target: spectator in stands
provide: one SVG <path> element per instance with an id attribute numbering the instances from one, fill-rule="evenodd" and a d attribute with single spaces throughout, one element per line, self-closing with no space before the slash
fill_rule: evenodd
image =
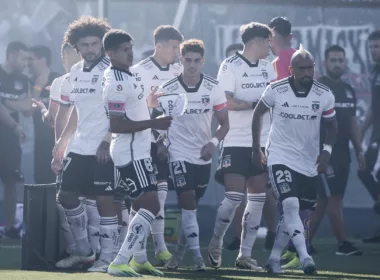
<path id="1" fill-rule="evenodd" d="M 369 35 L 369 45 L 374 65 L 371 83 L 372 98 L 362 129 L 362 139 L 363 139 L 366 131 L 372 124 L 372 133 L 368 147 L 365 153 L 366 166 L 366 170 L 357 172 L 359 177 L 370 194 L 374 201 L 374 211 L 378 214 L 380 214 L 380 159 L 379 155 L 380 147 L 380 75 L 380 30 L 376 30 Z M 371 237 L 363 240 L 365 242 L 380 242 L 380 230 Z"/>
<path id="2" fill-rule="evenodd" d="M 44 110 L 35 109 L 33 114 L 35 142 L 34 159 L 34 179 L 37 184 L 46 184 L 56 182 L 56 176 L 51 169 L 52 152 L 55 142 L 54 131 L 52 127 L 42 121 L 42 113 Z M 49 106 L 50 94 L 49 87 L 52 83 L 54 79 L 61 75 L 50 69 L 51 59 L 51 51 L 49 47 L 42 45 L 37 45 L 30 48 L 29 69 L 32 76 L 32 94 L 33 98 L 42 102 L 47 107 Z"/>
<path id="3" fill-rule="evenodd" d="M 18 112 L 29 112 L 32 108 L 30 96 L 30 89 L 28 77 L 22 74 L 28 62 L 28 51 L 26 46 L 21 42 L 10 42 L 6 49 L 6 60 L 4 64 L 0 66 L 0 178 L 4 185 L 4 207 L 5 225 L 3 234 L 9 238 L 20 238 L 20 229 L 14 228 L 17 197 L 16 184 L 23 181 L 23 177 L 20 168 L 22 152 L 21 150 L 20 141 L 25 139 L 25 135 L 22 129 L 18 123 Z"/>

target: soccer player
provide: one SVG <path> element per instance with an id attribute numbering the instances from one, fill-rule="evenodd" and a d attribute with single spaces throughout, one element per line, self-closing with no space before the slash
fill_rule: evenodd
<path id="1" fill-rule="evenodd" d="M 265 201 L 268 178 L 266 171 L 258 169 L 252 165 L 251 140 L 251 118 L 253 110 L 266 86 L 276 77 L 273 67 L 269 61 L 265 60 L 269 53 L 269 44 L 272 33 L 269 27 L 263 24 L 254 22 L 241 26 L 241 37 L 244 44 L 244 50 L 227 59 L 221 64 L 218 75 L 218 81 L 227 98 L 227 106 L 230 122 L 230 129 L 221 146 L 221 157 L 218 169 L 215 175 L 216 180 L 225 186 L 225 197 L 217 212 L 214 232 L 209 247 L 209 262 L 212 267 L 221 267 L 222 257 L 223 238 L 234 216 L 236 210 L 243 200 L 246 191 L 248 200 L 244 213 L 242 224 L 243 230 L 241 236 L 240 252 L 236 261 L 236 266 L 244 269 L 261 270 L 256 261 L 251 258 L 251 253 L 257 234 L 261 220 L 263 206 Z M 270 117 L 268 113 L 264 120 L 264 126 L 261 144 L 264 148 L 269 131 Z"/>
<path id="2" fill-rule="evenodd" d="M 290 21 L 286 18 L 282 17 L 275 17 L 270 21 L 268 25 L 273 31 L 273 36 L 271 42 L 271 48 L 272 52 L 276 57 L 273 63 L 275 70 L 277 74 L 277 81 L 292 75 L 289 69 L 291 57 L 297 49 L 292 48 L 291 45 L 292 34 L 291 31 L 291 25 Z"/>
<path id="3" fill-rule="evenodd" d="M 81 59 L 80 56 L 76 50 L 72 48 L 69 44 L 63 43 L 61 47 L 61 58 L 62 64 L 66 74 L 63 75 L 55 79 L 47 89 L 50 93 L 49 107 L 47 107 L 41 102 L 33 99 L 33 103 L 39 107 L 43 113 L 42 115 L 42 119 L 44 122 L 54 126 L 55 124 L 56 115 L 58 111 L 60 100 L 60 91 L 61 85 L 63 81 L 69 74 L 71 67 L 75 64 Z"/>
<path id="4" fill-rule="evenodd" d="M 280 260 L 281 254 L 290 238 L 296 248 L 305 274 L 313 274 L 316 270 L 314 262 L 307 251 L 304 235 L 304 228 L 299 213 L 299 209 L 311 209 L 316 202 L 316 189 L 321 180 L 317 173 L 326 171 L 336 137 L 337 129 L 334 106 L 334 96 L 327 87 L 313 80 L 314 72 L 314 58 L 301 45 L 300 49 L 292 55 L 291 68 L 292 76 L 271 84 L 267 87 L 253 113 L 252 128 L 252 137 L 253 161 L 257 168 L 263 168 L 264 156 L 261 149 L 260 140 L 261 123 L 263 117 L 270 108 L 272 112 L 272 120 L 270 133 L 266 148 L 267 161 L 272 189 L 282 206 L 283 216 L 280 221 L 274 246 L 266 266 L 269 272 L 281 273 Z M 320 123 L 323 116 L 326 132 L 323 149 L 321 153 L 319 148 L 320 132 Z"/>
<path id="5" fill-rule="evenodd" d="M 275 17 L 270 21 L 268 25 L 272 30 L 274 34 L 271 41 L 271 46 L 272 52 L 276 57 L 272 63 L 277 74 L 277 81 L 292 75 L 289 69 L 291 57 L 297 49 L 291 47 L 292 34 L 291 31 L 291 23 L 287 18 L 281 17 Z M 295 248 L 291 242 L 289 242 L 287 250 L 281 258 L 281 262 L 284 264 L 284 268 L 296 268 L 300 266 L 300 263 Z M 305 237 L 307 240 L 307 246 L 309 245 L 308 238 L 308 233 L 310 217 L 310 211 L 306 210 L 302 210 L 300 213 L 303 224 L 306 232 Z M 274 232 L 277 222 L 272 215 L 272 223 L 269 223 L 268 230 Z M 266 206 L 274 201 L 268 198 L 273 198 L 273 195 L 268 195 Z M 264 207 L 264 218 L 265 216 L 265 210 L 270 207 Z M 273 234 L 268 234 L 267 239 Z M 273 247 L 273 240 L 270 247 Z"/>
<path id="6" fill-rule="evenodd" d="M 63 43 L 61 49 L 61 58 L 63 67 L 67 73 L 57 78 L 56 78 L 48 88 L 50 94 L 49 98 L 50 98 L 48 109 L 46 107 L 44 103 L 40 101 L 34 99 L 33 103 L 37 105 L 41 110 L 42 115 L 42 119 L 45 124 L 49 124 L 55 127 L 55 121 L 56 115 L 58 111 L 60 100 L 60 91 L 61 85 L 64 79 L 69 76 L 69 72 L 72 66 L 78 62 L 79 62 L 80 58 L 79 54 L 67 43 Z M 65 211 L 57 199 L 57 204 L 60 220 L 60 229 L 64 237 L 65 243 L 65 257 L 67 257 L 75 252 L 76 245 L 66 217 Z M 58 168 L 61 169 L 61 164 L 58 164 Z"/>
<path id="7" fill-rule="evenodd" d="M 103 35 L 111 28 L 105 20 L 85 16 L 71 23 L 65 34 L 64 42 L 68 43 L 80 53 L 83 59 L 71 68 L 70 76 L 62 82 L 61 102 L 58 111 L 56 123 L 56 133 L 58 139 L 54 150 L 55 161 L 60 161 L 66 151 L 58 199 L 65 210 L 70 227 L 76 242 L 76 254 L 58 262 L 56 266 L 62 268 L 71 267 L 79 264 L 95 262 L 95 247 L 91 246 L 88 238 L 87 227 L 97 229 L 97 224 L 100 218 L 99 234 L 100 238 L 100 257 L 88 270 L 94 272 L 105 272 L 112 259 L 114 244 L 113 236 L 118 227 L 118 220 L 113 201 L 114 195 L 114 167 L 109 155 L 109 144 L 111 136 L 109 132 L 109 122 L 104 107 L 101 85 L 104 71 L 109 66 L 109 59 L 105 56 L 102 44 Z M 97 200 L 95 205 L 86 204 L 86 211 L 83 204 L 77 197 L 84 196 Z M 66 117 L 70 111 L 70 105 L 74 106 L 68 122 Z M 67 145 L 69 138 L 71 142 Z M 62 130 L 67 121 L 66 127 Z"/>
<path id="8" fill-rule="evenodd" d="M 28 56 L 27 47 L 21 42 L 15 41 L 8 44 L 6 50 L 6 60 L 4 64 L 0 66 L 0 178 L 4 185 L 4 231 L 4 235 L 9 238 L 20 239 L 20 229 L 14 228 L 17 199 L 17 195 L 16 184 L 23 181 L 23 177 L 20 169 L 22 152 L 20 144 L 20 141 L 25 140 L 25 135 L 21 127 L 18 123 L 18 113 L 31 111 L 32 107 L 28 77 L 22 74 L 28 62 Z"/>
<path id="9" fill-rule="evenodd" d="M 380 104 L 380 100 L 379 96 L 380 90 L 380 30 L 376 30 L 369 35 L 369 46 L 374 64 L 371 85 L 372 98 L 370 106 L 369 106 L 365 120 L 362 126 L 362 138 L 364 138 L 365 133 L 372 124 L 372 133 L 368 147 L 365 153 L 366 165 L 366 169 L 358 172 L 358 176 L 370 194 L 374 201 L 374 211 L 380 215 L 380 185 L 379 181 L 380 177 L 379 160 L 380 128 Z M 373 242 L 380 243 L 380 229 L 374 235 L 363 240 L 365 242 Z"/>
<path id="10" fill-rule="evenodd" d="M 108 273 L 117 276 L 140 276 L 140 267 L 145 272 L 147 260 L 145 256 L 134 255 L 135 253 L 144 249 L 151 225 L 159 211 L 160 207 L 157 192 L 157 181 L 151 157 L 151 129 L 167 130 L 171 123 L 171 117 L 156 119 L 150 119 L 149 108 L 151 97 L 139 82 L 138 76 L 133 76 L 129 69 L 133 61 L 133 52 L 132 37 L 126 32 L 119 30 L 111 30 L 104 36 L 103 43 L 105 49 L 111 60 L 111 67 L 106 70 L 104 77 L 103 92 L 109 116 L 109 122 L 113 137 L 111 143 L 111 156 L 119 173 L 118 190 L 132 200 L 132 206 L 137 212 L 132 218 L 129 224 L 127 235 L 117 256 L 108 268 Z M 161 277 L 163 273 L 154 269 L 150 264 L 149 272 Z M 157 107 L 157 97 L 155 103 Z"/>
<path id="11" fill-rule="evenodd" d="M 201 40 L 191 39 L 182 43 L 180 48 L 180 61 L 184 68 L 183 74 L 169 81 L 162 86 L 162 91 L 168 95 L 184 93 L 188 96 L 188 106 L 183 115 L 174 119 L 172 125 L 168 131 L 168 150 L 169 166 L 174 186 L 178 195 L 179 205 L 182 210 L 181 230 L 176 253 L 167 266 L 168 269 L 175 269 L 179 266 L 186 249 L 186 243 L 193 254 L 194 266 L 195 271 L 204 271 L 206 268 L 204 260 L 200 252 L 199 239 L 199 227 L 196 215 L 198 202 L 205 192 L 208 184 L 211 170 L 211 160 L 214 150 L 225 136 L 229 129 L 228 113 L 226 109 L 226 98 L 217 81 L 206 75 L 201 73 L 201 69 L 204 63 L 204 45 Z M 220 125 L 213 138 L 211 134 L 211 122 L 213 114 Z M 161 140 L 157 149 L 165 155 L 166 148 Z"/>
<path id="12" fill-rule="evenodd" d="M 345 52 L 343 48 L 337 45 L 332 45 L 325 50 L 325 62 L 326 76 L 321 77 L 318 81 L 330 88 L 335 98 L 335 103 L 336 117 L 339 129 L 338 128 L 337 140 L 330 158 L 330 164 L 325 173 L 321 175 L 323 184 L 318 187 L 318 197 L 316 209 L 312 215 L 310 227 L 310 240 L 313 238 L 327 209 L 333 231 L 338 242 L 337 255 L 358 255 L 362 253 L 351 243 L 346 240 L 342 208 L 342 201 L 347 184 L 350 170 L 350 155 L 349 142 L 352 142 L 356 152 L 359 169 L 364 170 L 365 166 L 365 162 L 356 115 L 356 97 L 354 89 L 348 84 L 341 79 L 346 65 Z M 324 132 L 323 130 L 324 124 L 322 120 L 322 127 L 321 136 Z"/>
<path id="13" fill-rule="evenodd" d="M 153 55 L 143 60 L 131 68 L 131 72 L 140 80 L 146 92 L 150 92 L 161 85 L 165 82 L 179 75 L 182 71 L 182 66 L 174 62 L 178 56 L 179 52 L 179 46 L 183 39 L 182 34 L 174 27 L 168 25 L 164 25 L 156 28 L 153 33 L 155 47 Z M 158 182 L 157 187 L 160 206 L 160 210 L 151 227 L 151 231 L 155 248 L 155 255 L 157 260 L 163 265 L 169 261 L 172 256 L 166 246 L 164 236 L 164 228 L 165 210 L 164 208 L 168 190 L 168 179 L 169 173 L 167 160 L 160 160 L 157 156 L 156 138 L 152 134 L 152 141 L 151 154 L 152 160 L 158 172 L 157 177 Z M 132 216 L 135 212 L 132 208 Z"/>
<path id="14" fill-rule="evenodd" d="M 236 52 L 239 52 L 243 50 L 244 49 L 244 45 L 241 43 L 233 43 L 235 44 L 231 44 L 226 48 L 225 52 L 226 58 L 230 57 L 236 54 Z"/>

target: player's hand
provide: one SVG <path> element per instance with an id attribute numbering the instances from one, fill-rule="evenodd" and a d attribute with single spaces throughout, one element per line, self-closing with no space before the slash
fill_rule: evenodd
<path id="1" fill-rule="evenodd" d="M 168 157 L 168 148 L 160 141 L 156 143 L 157 147 L 157 155 L 160 160 L 166 160 Z"/>
<path id="2" fill-rule="evenodd" d="M 356 156 L 357 156 L 358 165 L 359 167 L 359 171 L 365 171 L 366 169 L 366 164 L 365 157 L 363 152 L 358 152 Z"/>
<path id="3" fill-rule="evenodd" d="M 316 163 L 318 172 L 321 173 L 325 172 L 328 166 L 330 157 L 330 153 L 327 151 L 323 150 L 318 157 Z"/>
<path id="4" fill-rule="evenodd" d="M 57 175 L 62 171 L 63 167 L 62 162 L 59 162 L 57 161 L 53 158 L 51 162 L 51 168 L 53 172 Z"/>
<path id="5" fill-rule="evenodd" d="M 34 108 L 38 108 L 40 110 L 46 109 L 47 111 L 47 109 L 43 102 L 35 99 L 33 97 L 32 100 L 32 107 Z"/>
<path id="6" fill-rule="evenodd" d="M 266 164 L 266 160 L 265 156 L 262 151 L 261 148 L 262 147 L 254 147 L 252 150 L 252 160 L 253 164 L 261 170 L 262 170 L 266 169 L 264 167 Z"/>
<path id="7" fill-rule="evenodd" d="M 147 100 L 147 104 L 148 108 L 155 108 L 160 107 L 158 99 L 161 96 L 165 94 L 163 93 L 158 93 L 157 91 L 159 87 L 156 86 L 153 90 L 148 96 L 146 100 Z"/>
<path id="8" fill-rule="evenodd" d="M 97 160 L 99 163 L 104 164 L 108 162 L 111 158 L 110 157 L 110 143 L 106 142 L 107 141 L 102 141 L 98 147 L 96 152 L 96 156 Z"/>
<path id="9" fill-rule="evenodd" d="M 13 130 L 14 134 L 18 136 L 21 142 L 25 142 L 26 138 L 26 136 L 22 128 L 19 124 L 16 124 L 13 128 Z"/>
<path id="10" fill-rule="evenodd" d="M 200 155 L 200 159 L 204 160 L 205 161 L 209 161 L 212 157 L 215 147 L 213 143 L 210 142 L 208 143 L 202 147 Z"/>
<path id="11" fill-rule="evenodd" d="M 167 130 L 171 125 L 171 123 L 173 119 L 173 117 L 169 116 L 165 116 L 167 117 L 163 117 L 157 118 L 152 120 L 152 129 L 161 130 Z"/>
<path id="12" fill-rule="evenodd" d="M 58 162 L 62 162 L 64 157 L 64 155 L 67 145 L 68 141 L 66 141 L 61 138 L 59 138 L 54 147 L 53 150 L 52 155 L 53 153 L 53 159 Z"/>

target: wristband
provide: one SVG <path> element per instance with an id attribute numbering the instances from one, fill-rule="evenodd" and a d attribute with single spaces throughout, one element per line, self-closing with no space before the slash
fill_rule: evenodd
<path id="1" fill-rule="evenodd" d="M 111 132 L 107 132 L 107 133 L 103 139 L 103 141 L 104 141 L 108 143 L 112 142 L 111 141 L 112 136 Z"/>
<path id="2" fill-rule="evenodd" d="M 213 137 L 210 141 L 210 143 L 211 143 L 216 147 L 217 147 L 220 141 L 219 140 L 217 137 Z"/>
<path id="3" fill-rule="evenodd" d="M 41 110 L 41 114 L 43 115 L 47 112 L 49 111 L 45 108 L 44 108 L 42 109 Z"/>
<path id="4" fill-rule="evenodd" d="M 326 151 L 331 155 L 332 153 L 332 146 L 330 145 L 324 144 L 323 146 L 323 150 Z"/>

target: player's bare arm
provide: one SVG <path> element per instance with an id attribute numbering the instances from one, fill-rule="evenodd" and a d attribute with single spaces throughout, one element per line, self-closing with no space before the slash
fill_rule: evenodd
<path id="1" fill-rule="evenodd" d="M 370 105 L 367 109 L 367 111 L 364 122 L 361 129 L 361 141 L 363 140 L 365 133 L 370 126 L 371 126 L 373 122 L 372 113 L 372 109 Z"/>
<path id="2" fill-rule="evenodd" d="M 214 115 L 218 122 L 220 126 L 219 127 L 215 133 L 214 138 L 212 138 L 210 142 L 203 146 L 201 150 L 201 154 L 200 158 L 206 161 L 209 161 L 212 157 L 213 153 L 215 149 L 218 145 L 220 141 L 224 139 L 224 138 L 227 134 L 229 130 L 229 125 L 228 110 L 224 109 L 223 110 L 217 111 L 214 112 Z"/>
<path id="3" fill-rule="evenodd" d="M 140 121 L 133 121 L 126 116 L 123 116 L 110 114 L 110 128 L 112 133 L 122 133 L 120 134 L 132 133 L 141 131 L 152 128 L 150 129 L 166 130 L 170 127 L 171 123 L 172 117 L 165 117 L 157 119 L 146 120 Z"/>
<path id="4" fill-rule="evenodd" d="M 252 141 L 253 161 L 258 167 L 262 167 L 262 163 L 264 159 L 264 155 L 263 155 L 261 150 L 260 139 L 262 123 L 262 119 L 264 115 L 268 110 L 268 108 L 261 99 L 258 104 L 256 106 L 253 112 L 252 124 L 251 128 L 252 132 Z"/>
<path id="5" fill-rule="evenodd" d="M 227 91 L 225 91 L 227 102 L 227 109 L 236 111 L 249 110 L 253 109 L 255 107 L 256 103 L 249 102 L 239 99 L 233 97 L 234 93 Z"/>
<path id="6" fill-rule="evenodd" d="M 112 136 L 112 132 L 108 131 L 102 141 L 99 145 L 96 152 L 96 157 L 98 162 L 101 163 L 105 164 L 106 163 L 111 159 L 110 156 L 110 144 Z"/>
<path id="7" fill-rule="evenodd" d="M 63 158 L 64 153 L 66 149 L 68 141 L 70 138 L 75 132 L 77 128 L 77 123 L 78 117 L 76 108 L 74 107 L 71 111 L 71 113 L 68 121 L 62 132 L 62 133 L 57 141 L 53 151 L 53 155 L 56 160 L 61 161 Z"/>
<path id="8" fill-rule="evenodd" d="M 356 116 L 352 116 L 350 120 L 350 139 L 355 149 L 358 162 L 360 171 L 365 169 L 365 162 L 364 153 L 362 148 L 360 130 L 358 125 Z"/>
<path id="9" fill-rule="evenodd" d="M 316 163 L 318 172 L 324 172 L 328 166 L 330 157 L 331 155 L 331 147 L 333 147 L 336 141 L 337 134 L 338 128 L 337 121 L 335 116 L 332 116 L 334 117 L 324 119 L 325 129 L 324 147 L 318 158 Z"/>
<path id="10" fill-rule="evenodd" d="M 58 110 L 55 121 L 55 140 L 57 141 L 60 137 L 68 121 L 70 115 L 71 107 L 70 105 L 62 104 L 60 104 L 58 108 Z"/>

